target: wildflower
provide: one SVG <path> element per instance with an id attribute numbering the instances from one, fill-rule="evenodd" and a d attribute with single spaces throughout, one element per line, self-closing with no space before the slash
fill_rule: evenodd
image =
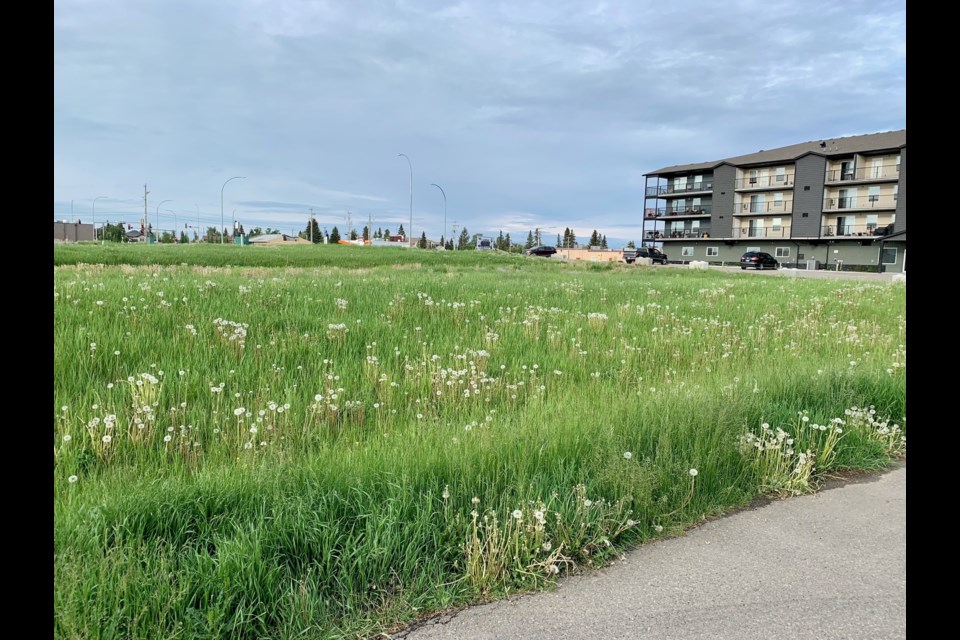
<path id="1" fill-rule="evenodd" d="M 478 496 L 477 498 L 476 496 L 472 498 L 471 502 L 474 506 L 475 505 L 479 504 L 480 500 Z"/>
<path id="2" fill-rule="evenodd" d="M 62 439 L 64 443 L 70 442 L 72 440 L 72 436 L 69 434 L 65 434 Z"/>
<path id="3" fill-rule="evenodd" d="M 696 477 L 698 474 L 699 473 L 697 469 L 696 468 L 692 468 L 689 470 L 689 474 L 693 477 Z"/>
<path id="4" fill-rule="evenodd" d="M 519 521 L 522 519 L 522 511 L 518 509 L 512 512 L 512 517 Z"/>
<path id="5" fill-rule="evenodd" d="M 625 451 L 627 452 L 624 452 L 623 457 L 628 460 L 632 459 L 633 454 L 629 451 Z"/>
<path id="6" fill-rule="evenodd" d="M 661 533 L 663 530 L 664 529 L 662 525 L 656 525 L 655 524 L 654 529 L 657 533 Z"/>
<path id="7" fill-rule="evenodd" d="M 166 443 L 170 442 L 172 440 L 172 436 L 168 434 L 164 436 L 163 441 Z"/>
<path id="8" fill-rule="evenodd" d="M 77 482 L 78 478 L 76 475 L 72 475 L 68 477 L 68 482 L 72 484 Z"/>
<path id="9" fill-rule="evenodd" d="M 547 552 L 549 552 L 552 548 L 552 543 L 549 541 L 542 543 L 542 549 Z"/>
<path id="10" fill-rule="evenodd" d="M 244 407 L 239 407 L 234 410 L 234 412 L 235 416 L 239 417 L 243 415 L 246 411 Z"/>
<path id="11" fill-rule="evenodd" d="M 442 496 L 444 500 L 445 500 L 449 499 L 450 495 L 449 490 L 449 485 L 445 485 L 444 492 L 443 490 Z"/>
<path id="12" fill-rule="evenodd" d="M 112 438 L 112 436 L 108 434 L 109 435 L 104 435 L 102 438 L 102 442 L 107 444 L 111 442 Z"/>
<path id="13" fill-rule="evenodd" d="M 252 444 L 251 442 L 247 442 L 244 446 L 245 449 L 250 449 L 252 448 Z"/>
<path id="14" fill-rule="evenodd" d="M 593 504 L 591 500 L 587 499 L 584 499 L 583 502 L 584 506 L 589 507 Z"/>
<path id="15" fill-rule="evenodd" d="M 545 522 L 545 517 L 543 512 L 538 510 L 533 513 L 534 517 L 540 524 L 544 524 Z"/>

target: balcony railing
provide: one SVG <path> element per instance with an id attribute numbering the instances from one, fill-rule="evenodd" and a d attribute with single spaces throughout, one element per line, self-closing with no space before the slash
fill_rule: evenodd
<path id="1" fill-rule="evenodd" d="M 647 196 L 657 197 L 658 196 L 696 192 L 708 192 L 713 189 L 712 179 L 697 182 L 688 182 L 684 184 L 677 184 L 661 185 L 647 188 Z"/>
<path id="2" fill-rule="evenodd" d="M 686 216 L 709 215 L 712 213 L 712 204 L 689 206 L 677 204 L 654 209 L 650 208 L 646 210 L 645 217 L 648 218 L 668 216 Z"/>
<path id="3" fill-rule="evenodd" d="M 821 237 L 871 237 L 884 236 L 892 233 L 894 224 L 890 223 L 885 225 L 878 225 L 874 223 L 862 224 L 842 224 L 838 222 L 821 227 Z"/>
<path id="4" fill-rule="evenodd" d="M 859 209 L 892 209 L 896 208 L 897 197 L 893 195 L 864 195 L 828 198 L 824 202 L 824 211 L 854 210 Z"/>
<path id="5" fill-rule="evenodd" d="M 735 180 L 735 188 L 740 189 L 788 187 L 792 187 L 794 182 L 794 176 L 790 174 L 782 174 L 784 175 L 764 176 L 760 176 L 743 178 Z"/>
<path id="6" fill-rule="evenodd" d="M 884 180 L 895 179 L 899 177 L 900 169 L 900 164 L 891 163 L 878 166 L 869 166 L 845 170 L 839 169 L 830 169 L 826 171 L 825 182 L 864 181 L 871 180 Z"/>
<path id="7" fill-rule="evenodd" d="M 790 226 L 783 226 L 779 228 L 767 227 L 759 227 L 741 226 L 732 228 L 732 237 L 737 238 L 790 238 Z"/>
<path id="8" fill-rule="evenodd" d="M 792 201 L 766 201 L 764 202 L 742 202 L 734 209 L 738 215 L 747 214 L 762 214 L 771 213 L 792 214 Z"/>
<path id="9" fill-rule="evenodd" d="M 707 238 L 711 237 L 711 231 L 708 229 L 704 229 L 695 229 L 673 230 L 667 229 L 656 238 L 669 239 L 700 238 Z"/>

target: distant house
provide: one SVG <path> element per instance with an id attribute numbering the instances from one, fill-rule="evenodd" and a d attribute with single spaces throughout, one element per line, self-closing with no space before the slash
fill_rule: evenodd
<path id="1" fill-rule="evenodd" d="M 253 245 L 268 246 L 284 245 L 303 244 L 313 244 L 308 240 L 295 236 L 284 234 L 266 234 L 249 238 L 249 243 Z"/>
<path id="2" fill-rule="evenodd" d="M 65 242 L 94 241 L 95 237 L 93 224 L 82 224 L 79 220 L 74 223 L 63 221 L 54 221 L 54 241 Z"/>
<path id="3" fill-rule="evenodd" d="M 126 232 L 126 235 L 129 242 L 145 242 L 145 236 L 140 230 L 136 229 L 131 229 Z"/>

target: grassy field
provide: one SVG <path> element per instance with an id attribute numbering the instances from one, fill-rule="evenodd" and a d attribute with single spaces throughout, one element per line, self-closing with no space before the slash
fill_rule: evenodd
<path id="1" fill-rule="evenodd" d="M 57 638 L 321 638 L 368 636 L 451 606 L 549 586 L 561 573 L 594 567 L 631 545 L 665 536 L 771 491 L 786 495 L 814 490 L 819 474 L 845 468 L 881 468 L 905 450 L 905 284 L 793 279 L 712 271 L 571 264 L 478 252 L 381 251 L 352 247 L 56 247 L 54 277 L 54 631 Z"/>

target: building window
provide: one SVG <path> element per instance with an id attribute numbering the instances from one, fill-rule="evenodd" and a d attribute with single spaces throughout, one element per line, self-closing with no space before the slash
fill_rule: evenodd
<path id="1" fill-rule="evenodd" d="M 772 232 L 782 232 L 782 218 L 772 218 Z"/>
<path id="2" fill-rule="evenodd" d="M 869 202 L 874 203 L 878 202 L 880 193 L 880 187 L 869 187 L 868 194 L 868 198 Z"/>
<path id="3" fill-rule="evenodd" d="M 790 257 L 790 247 L 775 247 L 775 257 L 780 258 L 786 258 Z"/>
<path id="4" fill-rule="evenodd" d="M 775 192 L 774 195 L 774 206 L 777 208 L 783 208 L 783 192 Z"/>
<path id="5" fill-rule="evenodd" d="M 775 170 L 776 178 L 776 182 L 785 182 L 785 167 L 777 167 Z"/>
<path id="6" fill-rule="evenodd" d="M 681 257 L 694 257 L 694 247 L 691 246 L 687 247 L 681 247 Z"/>
<path id="7" fill-rule="evenodd" d="M 881 264 L 896 264 L 897 260 L 897 248 L 893 247 L 883 247 L 881 254 Z"/>
<path id="8" fill-rule="evenodd" d="M 874 214 L 869 214 L 866 218 L 866 227 L 867 231 L 871 233 L 875 231 L 878 225 L 878 215 Z"/>
<path id="9" fill-rule="evenodd" d="M 719 255 L 719 247 L 707 247 L 706 250 L 706 256 L 709 257 L 718 257 Z"/>

